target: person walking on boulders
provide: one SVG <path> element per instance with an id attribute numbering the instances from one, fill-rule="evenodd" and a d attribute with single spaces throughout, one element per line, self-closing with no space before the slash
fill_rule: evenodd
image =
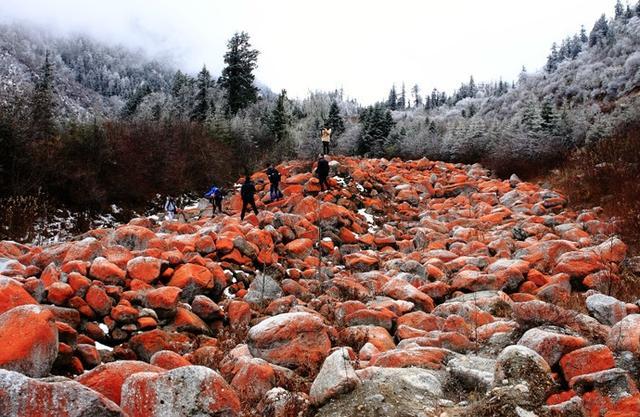
<path id="1" fill-rule="evenodd" d="M 222 203 L 224 195 L 222 190 L 214 185 L 204 196 L 209 199 L 212 205 L 212 218 L 215 214 L 217 208 L 223 214 Z"/>
<path id="2" fill-rule="evenodd" d="M 282 193 L 279 188 L 279 183 L 281 179 L 281 175 L 277 169 L 269 162 L 267 165 L 266 173 L 270 182 L 270 199 L 272 202 L 279 199 L 283 197 Z"/>
<path id="3" fill-rule="evenodd" d="M 316 173 L 318 177 L 322 191 L 328 190 L 329 186 L 327 182 L 327 178 L 329 174 L 330 169 L 329 164 L 324 155 L 320 153 L 319 159 L 317 164 Z"/>
<path id="4" fill-rule="evenodd" d="M 256 189 L 254 184 L 251 180 L 250 175 L 246 175 L 245 180 L 241 188 L 240 192 L 242 200 L 241 220 L 243 220 L 248 206 L 251 206 L 255 214 L 257 215 L 258 211 L 256 207 L 255 198 Z"/>
<path id="5" fill-rule="evenodd" d="M 321 134 L 321 139 L 323 147 L 323 154 L 329 154 L 330 152 L 330 141 L 332 130 L 331 128 L 326 128 L 326 127 L 322 129 Z"/>

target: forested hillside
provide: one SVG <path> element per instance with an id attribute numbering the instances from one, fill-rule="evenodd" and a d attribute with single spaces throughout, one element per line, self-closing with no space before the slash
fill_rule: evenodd
<path id="1" fill-rule="evenodd" d="M 112 204 L 141 207 L 157 195 L 198 192 L 212 183 L 229 184 L 233 178 L 268 161 L 315 157 L 320 151 L 319 132 L 322 127 L 332 127 L 332 153 L 378 157 L 428 158 L 447 161 L 482 162 L 499 175 L 539 176 L 571 160 L 581 162 L 578 173 L 565 172 L 553 179 L 582 175 L 580 195 L 622 201 L 627 197 L 612 194 L 611 184 L 620 184 L 620 190 L 635 189 L 628 183 L 638 169 L 634 124 L 640 119 L 640 3 L 628 8 L 617 2 L 611 18 L 601 15 L 591 29 L 583 27 L 551 47 L 549 57 L 538 72 L 524 69 L 517 80 L 478 81 L 472 76 L 452 93 L 437 88 L 401 83 L 375 105 L 363 106 L 340 91 L 312 92 L 303 99 L 290 99 L 285 89 L 277 94 L 255 82 L 254 71 L 259 64 L 259 52 L 251 46 L 249 35 L 243 32 L 230 37 L 222 74 L 211 74 L 205 66 L 196 74 L 189 74 L 166 63 L 154 61 L 141 52 L 103 44 L 82 36 L 57 37 L 38 29 L 15 25 L 0 25 L 0 194 L 4 196 L 41 196 L 78 208 L 104 209 Z M 622 138 L 624 143 L 610 144 L 612 138 Z M 588 183 L 593 177 L 602 179 L 598 185 Z M 585 151 L 588 159 L 575 153 Z M 610 150 L 600 152 L 595 146 Z"/>

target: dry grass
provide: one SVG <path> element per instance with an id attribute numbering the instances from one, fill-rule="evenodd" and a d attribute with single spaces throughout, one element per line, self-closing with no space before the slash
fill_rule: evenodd
<path id="1" fill-rule="evenodd" d="M 574 152 L 562 167 L 551 172 L 545 179 L 565 192 L 574 208 L 598 206 L 604 208 L 604 212 L 616 223 L 618 232 L 630 248 L 630 254 L 640 254 L 640 248 L 640 179 L 640 121 L 634 121 L 621 126 L 611 138 L 596 143 Z"/>

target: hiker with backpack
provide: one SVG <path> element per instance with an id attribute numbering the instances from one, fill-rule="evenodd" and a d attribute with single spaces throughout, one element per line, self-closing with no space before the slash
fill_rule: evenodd
<path id="1" fill-rule="evenodd" d="M 258 211 L 256 207 L 255 198 L 256 189 L 254 184 L 251 180 L 250 175 L 246 175 L 244 183 L 241 187 L 240 192 L 242 200 L 241 220 L 243 220 L 248 206 L 251 206 L 255 214 L 258 215 Z"/>
<path id="2" fill-rule="evenodd" d="M 171 221 L 175 219 L 176 214 L 177 210 L 177 206 L 176 202 L 174 198 L 170 196 L 167 196 L 164 207 L 164 209 L 166 213 L 166 218 Z"/>
<path id="3" fill-rule="evenodd" d="M 330 169 L 328 161 L 325 159 L 325 155 L 320 154 L 316 169 L 316 173 L 318 177 L 322 191 L 328 190 L 329 186 L 327 180 L 329 173 Z"/>
<path id="4" fill-rule="evenodd" d="M 222 207 L 222 203 L 224 195 L 221 189 L 214 185 L 204 196 L 204 197 L 209 199 L 212 205 L 212 218 L 215 214 L 217 208 L 222 214 L 223 212 Z"/>
<path id="5" fill-rule="evenodd" d="M 322 129 L 321 134 L 321 139 L 323 147 L 323 154 L 329 154 L 330 152 L 329 146 L 330 144 L 330 139 L 332 131 L 331 127 L 327 129 L 326 127 Z"/>
<path id="6" fill-rule="evenodd" d="M 282 193 L 279 188 L 279 183 L 281 179 L 281 175 L 277 169 L 269 162 L 267 165 L 266 173 L 270 182 L 270 200 L 274 201 L 283 197 Z"/>

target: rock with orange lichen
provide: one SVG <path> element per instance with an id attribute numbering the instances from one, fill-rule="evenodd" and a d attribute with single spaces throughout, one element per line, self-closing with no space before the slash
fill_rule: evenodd
<path id="1" fill-rule="evenodd" d="M 236 393 L 218 373 L 208 368 L 200 366 L 185 366 L 161 373 L 150 373 L 146 372 L 135 374 L 127 379 L 122 389 L 122 399 L 121 403 L 123 412 L 133 416 L 142 417 L 178 417 L 204 415 L 234 416 L 239 415 L 241 408 L 240 400 Z"/>
<path id="2" fill-rule="evenodd" d="M 98 366 L 98 367 L 75 378 L 75 381 L 98 392 L 115 403 L 120 405 L 122 386 L 127 378 L 139 372 L 163 372 L 162 368 L 139 361 L 117 361 Z"/>
<path id="3" fill-rule="evenodd" d="M 310 313 L 297 312 L 281 314 L 266 319 L 250 329 L 247 338 L 248 348 L 254 356 L 264 359 L 271 363 L 288 367 L 319 367 L 331 348 L 331 342 L 327 333 L 326 327 L 320 318 Z"/>
<path id="4" fill-rule="evenodd" d="M 37 305 L 23 305 L 4 312 L 0 317 L 0 368 L 18 372 L 31 377 L 43 377 L 48 375 L 58 354 L 58 332 L 55 322 L 53 313 L 47 309 Z"/>
<path id="5" fill-rule="evenodd" d="M 45 417 L 53 416 L 76 417 L 122 417 L 126 416 L 116 404 L 101 394 L 77 382 L 64 379 L 56 379 L 46 380 L 32 379 L 20 373 L 0 369 L 0 415 L 4 416 Z"/>

